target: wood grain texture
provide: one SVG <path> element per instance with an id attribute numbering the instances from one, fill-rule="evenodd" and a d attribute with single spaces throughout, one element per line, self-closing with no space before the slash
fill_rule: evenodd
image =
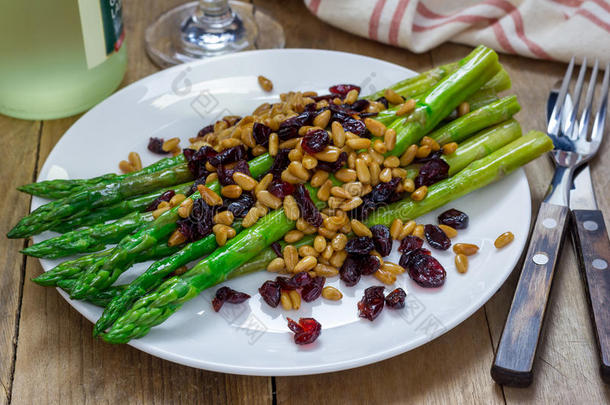
<path id="1" fill-rule="evenodd" d="M 575 249 L 577 253 L 584 278 L 592 322 L 596 337 L 600 360 L 600 372 L 603 380 L 610 384 L 610 243 L 602 212 L 594 210 L 573 210 L 573 216 L 574 226 L 573 230 Z"/>
<path id="2" fill-rule="evenodd" d="M 23 257 L 18 251 L 24 247 L 24 241 L 19 239 L 6 240 L 5 235 L 29 209 L 30 197 L 18 192 L 15 188 L 21 184 L 31 182 L 37 161 L 36 157 L 39 138 L 40 122 L 29 122 L 0 116 L 0 147 L 4 152 L 0 161 L 0 206 L 5 208 L 0 211 L 0 344 L 0 404 L 8 403 L 10 396 L 14 363 L 15 347 L 17 340 L 21 293 L 25 262 Z"/>
<path id="3" fill-rule="evenodd" d="M 515 293 L 496 353 L 491 373 L 495 381 L 501 384 L 518 387 L 524 387 L 532 384 L 534 361 L 542 330 L 559 254 L 564 240 L 569 211 L 567 207 L 554 205 L 543 202 L 540 208 Z M 549 226 L 548 221 L 553 222 Z"/>

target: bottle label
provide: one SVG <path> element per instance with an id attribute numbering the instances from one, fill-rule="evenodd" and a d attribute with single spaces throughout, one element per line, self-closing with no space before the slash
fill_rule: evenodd
<path id="1" fill-rule="evenodd" d="M 124 30 L 122 18 L 122 0 L 78 0 L 79 11 L 87 65 L 89 69 L 93 68 L 104 62 L 110 55 L 119 50 L 123 42 L 124 36 Z"/>

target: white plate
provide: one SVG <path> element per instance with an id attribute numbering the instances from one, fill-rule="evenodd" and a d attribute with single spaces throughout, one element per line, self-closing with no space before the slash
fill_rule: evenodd
<path id="1" fill-rule="evenodd" d="M 448 272 L 445 286 L 437 289 L 425 289 L 417 286 L 404 274 L 397 283 L 409 293 L 405 310 L 395 311 L 387 309 L 373 322 L 358 318 L 356 304 L 366 287 L 380 283 L 368 275 L 354 288 L 347 287 L 335 278 L 327 283 L 340 289 L 345 297 L 339 302 L 331 302 L 321 299 L 290 312 L 271 308 L 262 301 L 257 289 L 271 275 L 265 271 L 228 282 L 231 287 L 251 294 L 253 298 L 240 305 L 225 305 L 220 313 L 213 313 L 210 303 L 214 288 L 193 299 L 161 326 L 155 328 L 145 337 L 131 343 L 134 347 L 156 356 L 185 365 L 221 372 L 257 375 L 295 375 L 328 372 L 370 364 L 413 349 L 433 339 L 462 322 L 485 303 L 505 281 L 517 262 L 525 243 L 530 223 L 530 192 L 524 172 L 520 170 L 500 182 L 449 204 L 470 214 L 470 227 L 460 233 L 456 241 L 477 243 L 482 250 L 471 258 L 469 272 L 463 276 L 455 270 L 452 252 L 433 252 Z M 130 151 L 138 151 L 147 165 L 159 158 L 146 151 L 148 136 L 168 138 L 178 136 L 185 142 L 217 117 L 230 114 L 245 115 L 263 102 L 275 100 L 280 92 L 292 90 L 315 90 L 326 93 L 329 84 L 352 83 L 361 85 L 364 93 L 370 93 L 415 73 L 402 67 L 367 57 L 337 52 L 293 49 L 246 52 L 168 69 L 141 80 L 120 91 L 88 112 L 69 129 L 50 154 L 41 171 L 40 180 L 59 177 L 80 178 L 116 171 L 118 162 Z M 313 316 L 323 325 L 323 333 L 313 345 L 296 346 L 286 325 L 286 315 L 295 318 Z M 92 322 L 100 316 L 102 310 L 87 303 L 68 300 L 73 307 Z M 515 234 L 515 242 L 499 251 L 493 248 L 493 239 L 508 229 Z M 274 93 L 264 93 L 256 82 L 260 73 L 274 81 Z M 147 264 L 139 264 L 118 280 L 124 282 L 145 269 Z M 418 220 L 424 223 L 436 223 L 436 216 L 447 206 Z M 41 260 L 44 270 L 50 270 L 59 261 Z M 390 261 L 399 262 L 395 248 Z M 48 233 L 33 238 L 38 241 L 48 237 Z M 33 208 L 44 201 L 35 197 Z"/>

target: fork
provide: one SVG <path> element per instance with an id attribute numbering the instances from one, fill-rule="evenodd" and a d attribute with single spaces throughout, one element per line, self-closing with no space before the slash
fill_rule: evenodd
<path id="1" fill-rule="evenodd" d="M 536 351 L 540 339 L 556 265 L 564 238 L 569 212 L 569 197 L 575 170 L 590 160 L 597 152 L 601 143 L 606 115 L 610 69 L 610 64 L 606 66 L 601 92 L 601 101 L 591 131 L 589 129 L 599 64 L 595 62 L 586 92 L 584 109 L 577 124 L 578 108 L 583 91 L 584 79 L 587 68 L 586 60 L 583 61 L 574 89 L 574 104 L 570 112 L 565 111 L 565 103 L 575 64 L 574 57 L 568 66 L 554 107 L 550 117 L 547 132 L 553 141 L 555 148 L 550 153 L 556 165 L 556 169 L 547 194 L 540 207 L 525 259 L 523 267 L 491 370 L 492 378 L 500 384 L 519 387 L 529 386 L 533 379 L 533 368 Z"/>

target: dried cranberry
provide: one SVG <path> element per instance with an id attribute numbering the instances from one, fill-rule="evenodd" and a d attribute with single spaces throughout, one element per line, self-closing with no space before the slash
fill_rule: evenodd
<path id="1" fill-rule="evenodd" d="M 307 272 L 300 272 L 289 278 L 287 277 L 278 276 L 275 281 L 280 285 L 281 289 L 288 290 L 295 290 L 299 288 L 302 288 L 309 284 L 312 280 L 310 276 L 309 276 Z"/>
<path id="2" fill-rule="evenodd" d="M 364 99 L 361 99 L 357 100 L 350 106 L 352 110 L 354 110 L 358 112 L 360 112 L 366 109 L 370 104 L 370 102 L 368 100 Z"/>
<path id="3" fill-rule="evenodd" d="M 345 282 L 346 286 L 352 286 L 356 285 L 359 281 L 361 277 L 361 272 L 358 260 L 352 256 L 348 256 L 343 263 L 340 269 L 340 279 Z"/>
<path id="4" fill-rule="evenodd" d="M 290 149 L 286 148 L 284 149 L 280 149 L 275 157 L 271 167 L 269 171 L 273 176 L 274 179 L 281 179 L 281 173 L 287 168 L 290 163 L 289 155 Z"/>
<path id="5" fill-rule="evenodd" d="M 148 212 L 156 210 L 161 202 L 164 201 L 169 202 L 174 195 L 175 195 L 175 191 L 173 190 L 169 190 L 163 193 L 149 204 L 145 211 Z"/>
<path id="6" fill-rule="evenodd" d="M 313 202 L 310 196 L 308 191 L 303 184 L 296 185 L 294 195 L 302 217 L 306 221 L 311 225 L 316 227 L 320 227 L 323 221 L 323 219 L 319 211 Z"/>
<path id="7" fill-rule="evenodd" d="M 281 246 L 278 242 L 274 242 L 271 244 L 271 248 L 274 252 L 279 258 L 283 258 L 283 255 L 281 250 Z"/>
<path id="8" fill-rule="evenodd" d="M 301 146 L 304 151 L 312 155 L 319 152 L 323 151 L 330 142 L 330 137 L 327 131 L 322 129 L 315 129 L 307 132 L 302 141 Z"/>
<path id="9" fill-rule="evenodd" d="M 348 213 L 351 217 L 363 220 L 366 219 L 371 212 L 380 206 L 394 202 L 400 199 L 400 195 L 395 191 L 400 183 L 401 179 L 397 177 L 393 177 L 388 183 L 381 182 L 374 187 L 370 193 L 362 197 L 363 203 L 359 206 Z"/>
<path id="10" fill-rule="evenodd" d="M 269 185 L 268 190 L 270 193 L 283 200 L 287 195 L 290 195 L 294 193 L 295 188 L 293 184 L 284 181 L 280 179 L 276 179 Z"/>
<path id="11" fill-rule="evenodd" d="M 262 146 L 267 147 L 269 142 L 269 137 L 272 132 L 271 128 L 261 123 L 255 122 L 252 128 L 252 133 L 253 137 L 257 144 Z"/>
<path id="12" fill-rule="evenodd" d="M 385 301 L 386 305 L 390 308 L 395 309 L 400 309 L 405 307 L 405 303 L 406 293 L 402 288 L 397 288 L 386 296 Z"/>
<path id="13" fill-rule="evenodd" d="M 315 300 L 321 296 L 322 291 L 325 281 L 325 277 L 316 276 L 307 284 L 303 287 L 301 293 L 302 299 L 306 302 L 311 302 Z"/>
<path id="14" fill-rule="evenodd" d="M 430 255 L 423 253 L 418 250 L 409 255 L 408 264 L 407 268 L 410 276 L 417 284 L 423 287 L 439 287 L 444 284 L 446 276 L 446 271 L 436 259 Z"/>
<path id="15" fill-rule="evenodd" d="M 318 338 L 321 333 L 321 324 L 313 318 L 300 318 L 298 324 L 293 320 L 291 318 L 287 318 L 288 326 L 291 331 L 295 333 L 294 338 L 294 342 L 299 345 L 309 344 L 314 342 Z"/>
<path id="16" fill-rule="evenodd" d="M 435 225 L 429 224 L 424 225 L 424 231 L 426 239 L 431 246 L 436 249 L 443 250 L 447 250 L 451 245 L 451 241 L 447 236 L 442 229 Z"/>
<path id="17" fill-rule="evenodd" d="M 455 229 L 464 229 L 468 227 L 469 219 L 468 215 L 456 209 L 449 209 L 438 216 L 438 220 L 439 224 L 441 224 L 453 227 Z"/>
<path id="18" fill-rule="evenodd" d="M 189 170 L 193 174 L 195 178 L 199 178 L 205 176 L 209 173 L 205 167 L 205 163 L 209 161 L 210 158 L 216 156 L 217 152 L 211 147 L 206 145 L 201 147 L 200 149 L 196 151 L 188 148 L 183 150 L 183 154 L 188 165 Z"/>
<path id="19" fill-rule="evenodd" d="M 242 160 L 247 160 L 247 153 L 244 145 L 239 145 L 237 146 L 231 147 L 224 150 L 209 158 L 209 161 L 212 166 L 217 167 L 221 165 L 225 165 Z"/>
<path id="20" fill-rule="evenodd" d="M 351 84 L 339 84 L 330 87 L 329 92 L 334 95 L 342 98 L 346 98 L 345 97 L 349 91 L 356 89 L 359 93 L 361 89 L 359 86 Z"/>
<path id="21" fill-rule="evenodd" d="M 218 289 L 212 302 L 213 308 L 218 313 L 225 301 L 226 302 L 234 304 L 238 304 L 243 302 L 250 298 L 250 295 L 237 291 L 225 286 Z"/>
<path id="22" fill-rule="evenodd" d="M 373 321 L 381 312 L 384 306 L 384 287 L 380 286 L 375 286 L 367 288 L 364 292 L 364 296 L 358 303 L 359 317 L 367 319 Z"/>
<path id="23" fill-rule="evenodd" d="M 442 156 L 442 152 L 443 151 L 439 150 L 437 151 L 431 152 L 428 156 L 420 158 L 415 158 L 413 161 L 414 164 L 420 164 L 425 163 L 431 160 L 440 159 Z"/>
<path id="24" fill-rule="evenodd" d="M 223 208 L 225 208 L 233 214 L 235 218 L 243 218 L 254 204 L 256 201 L 254 197 L 251 193 L 245 192 L 236 199 L 225 199 L 223 203 Z"/>
<path id="25" fill-rule="evenodd" d="M 274 308 L 278 306 L 280 302 L 281 292 L 279 283 L 274 281 L 268 280 L 259 288 L 259 292 L 266 303 L 270 306 Z"/>
<path id="26" fill-rule="evenodd" d="M 375 273 L 379 269 L 381 265 L 381 261 L 377 256 L 373 255 L 359 255 L 355 257 L 358 262 L 361 274 L 364 275 L 370 275 Z"/>
<path id="27" fill-rule="evenodd" d="M 224 186 L 229 185 L 235 184 L 233 177 L 234 172 L 240 172 L 245 174 L 250 175 L 249 165 L 246 160 L 241 160 L 230 166 L 220 165 L 217 167 L 216 172 L 218 176 L 218 180 L 220 184 Z"/>
<path id="28" fill-rule="evenodd" d="M 326 171 L 330 173 L 335 173 L 343 167 L 347 160 L 348 156 L 346 152 L 341 152 L 338 158 L 335 162 L 330 162 L 318 161 L 316 168 L 318 170 L 322 170 Z"/>
<path id="29" fill-rule="evenodd" d="M 363 136 L 367 133 L 366 127 L 363 121 L 358 120 L 347 114 L 343 112 L 336 112 L 332 114 L 331 122 L 337 121 L 341 124 L 345 131 L 349 131 L 359 136 Z"/>
<path id="30" fill-rule="evenodd" d="M 345 247 L 345 251 L 350 254 L 366 255 L 370 253 L 375 248 L 374 243 L 372 238 L 365 236 L 357 237 L 350 239 L 347 243 Z"/>
<path id="31" fill-rule="evenodd" d="M 150 137 L 149 142 L 147 147 L 149 151 L 150 151 L 157 154 L 166 154 L 170 152 L 168 152 L 163 150 L 162 147 L 164 140 L 163 138 Z"/>
<path id="32" fill-rule="evenodd" d="M 423 248 L 417 248 L 413 250 L 406 251 L 402 254 L 399 260 L 399 265 L 406 269 L 410 266 L 409 265 L 410 256 L 415 253 L 428 255 L 432 255 L 431 254 L 430 250 Z"/>
<path id="33" fill-rule="evenodd" d="M 307 110 L 302 113 L 296 116 L 290 118 L 282 122 L 279 127 L 278 132 L 278 136 L 281 141 L 283 141 L 298 137 L 299 136 L 298 131 L 302 126 L 310 124 L 313 118 L 312 111 Z"/>
<path id="34" fill-rule="evenodd" d="M 195 200 L 194 200 L 191 214 L 186 218 L 180 219 L 176 222 L 178 226 L 178 230 L 190 241 L 196 241 L 212 233 L 214 210 L 200 198 Z"/>
<path id="35" fill-rule="evenodd" d="M 376 225 L 370 228 L 373 235 L 373 240 L 376 250 L 380 253 L 382 257 L 388 256 L 390 254 L 392 247 L 392 241 L 389 229 L 386 225 Z"/>
<path id="36" fill-rule="evenodd" d="M 415 187 L 418 188 L 422 186 L 429 186 L 442 180 L 448 178 L 449 167 L 448 163 L 443 160 L 444 159 L 436 158 L 430 160 L 422 165 L 417 176 L 414 181 L 415 183 Z"/>
<path id="37" fill-rule="evenodd" d="M 389 108 L 389 104 L 388 100 L 384 97 L 383 96 L 375 100 L 376 101 L 383 104 L 385 107 L 385 109 Z"/>
<path id="38" fill-rule="evenodd" d="M 423 239 L 413 235 L 407 235 L 401 242 L 398 251 L 402 253 L 409 253 L 422 247 L 423 243 Z"/>
<path id="39" fill-rule="evenodd" d="M 204 127 L 198 132 L 197 137 L 202 137 L 209 133 L 213 132 L 214 130 L 214 124 L 211 124 Z"/>

